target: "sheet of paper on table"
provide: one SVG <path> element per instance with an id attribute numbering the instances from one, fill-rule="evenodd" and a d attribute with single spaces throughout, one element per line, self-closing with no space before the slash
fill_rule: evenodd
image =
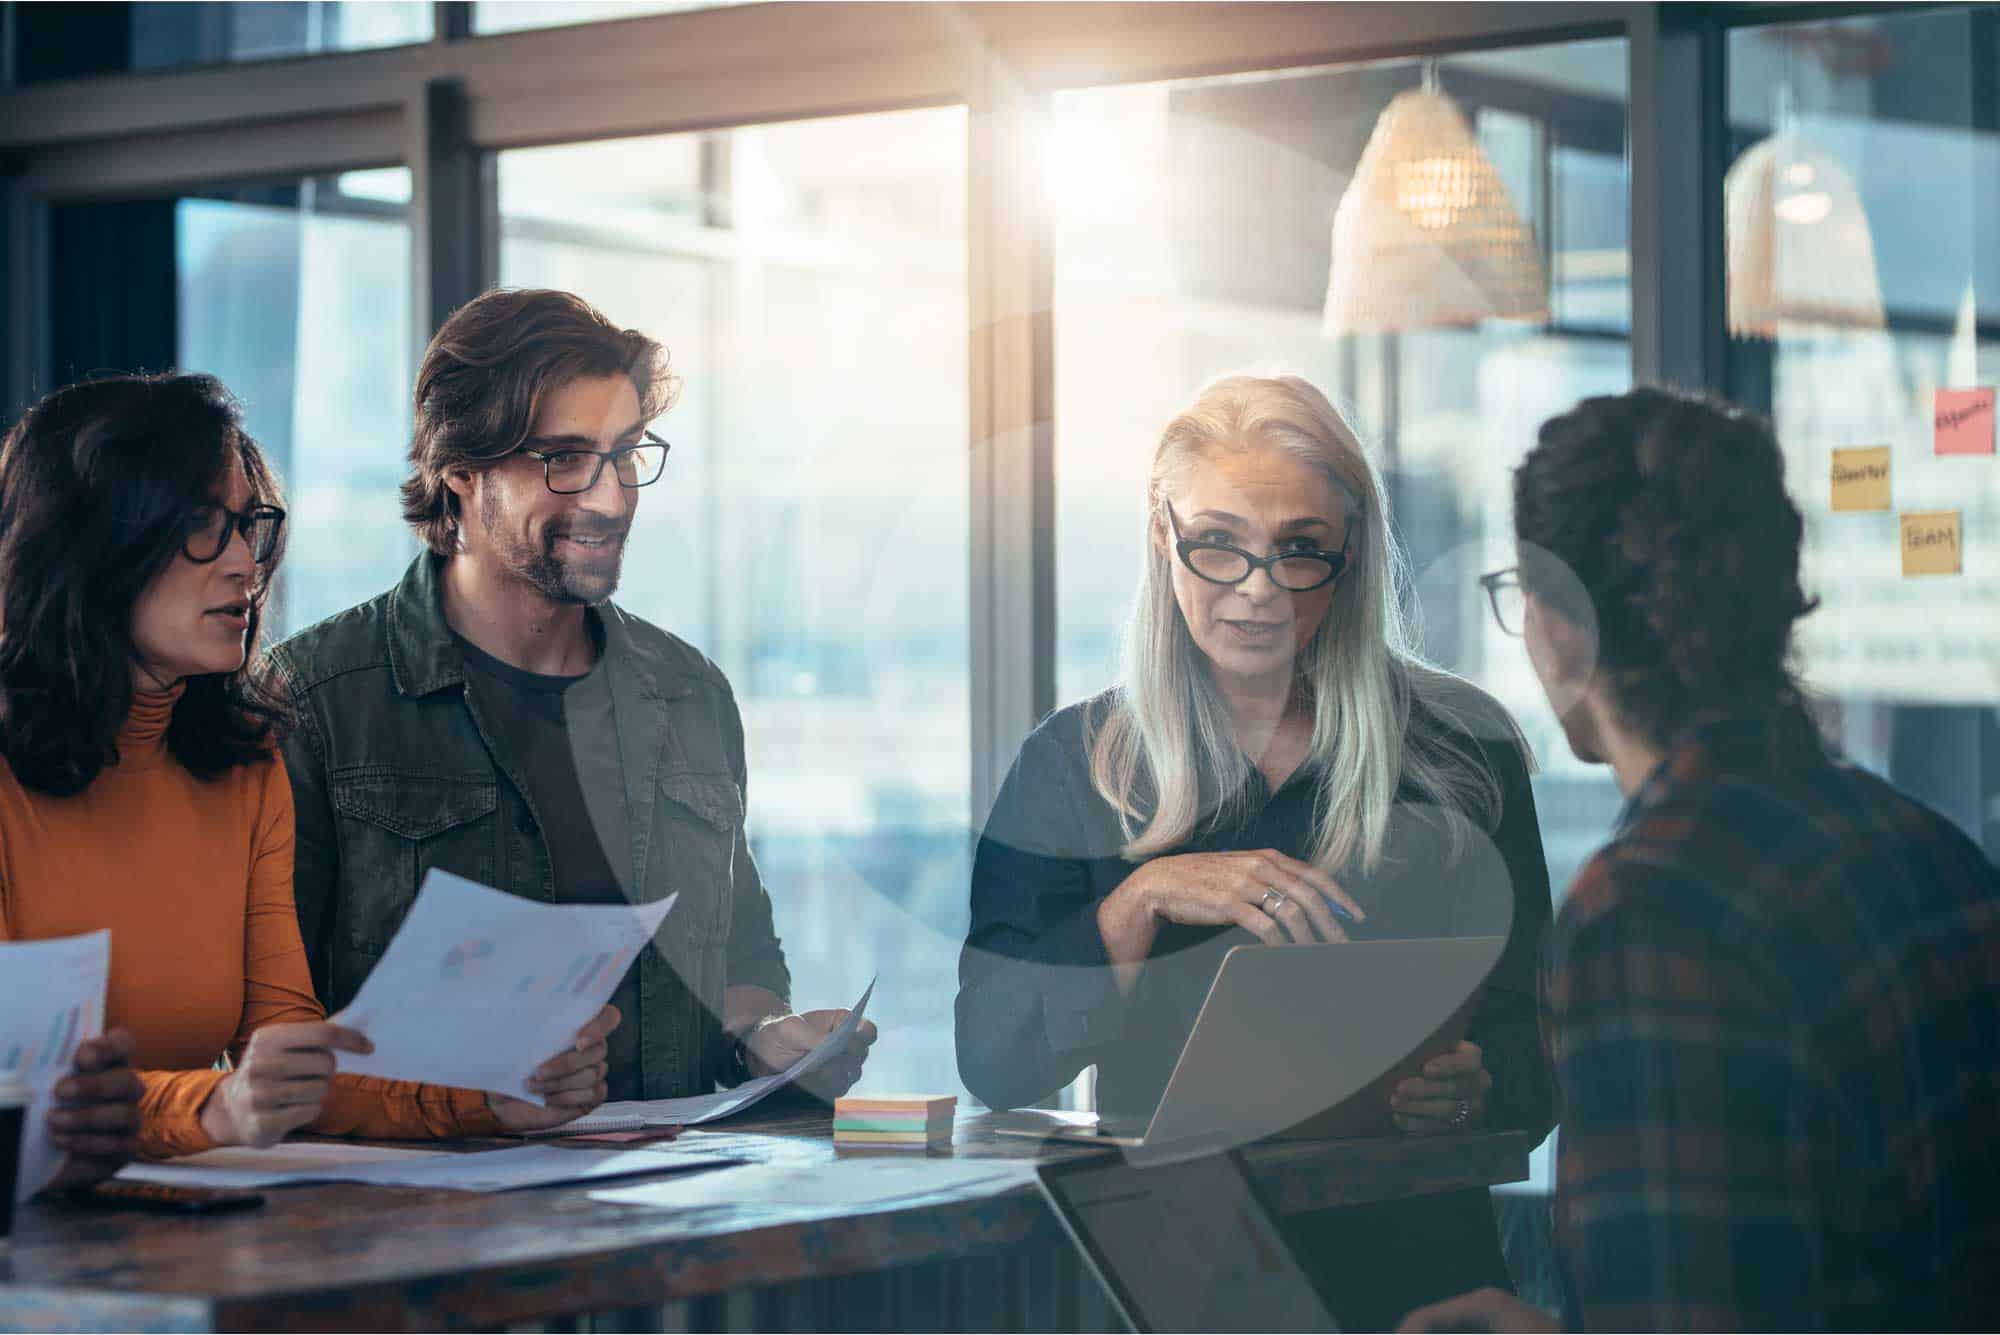
<path id="1" fill-rule="evenodd" d="M 570 1046 L 576 1033 L 604 1005 L 639 952 L 650 942 L 678 896 L 643 905 L 556 905 L 533 902 L 436 869 L 428 873 L 403 924 L 353 1000 L 335 1019 L 366 1034 L 376 1045 L 371 1055 L 337 1054 L 342 1072 L 497 1092 L 546 1106 L 524 1083 L 537 1066 Z"/>
<path id="2" fill-rule="evenodd" d="M 876 980 L 872 979 L 848 1015 L 817 1047 L 794 1062 L 787 1070 L 743 1082 L 734 1088 L 711 1094 L 672 1099 L 608 1102 L 593 1112 L 557 1128 L 527 1134 L 546 1137 L 638 1130 L 671 1125 L 694 1126 L 719 1120 L 745 1110 L 780 1089 L 808 1075 L 839 1054 L 862 1022 Z"/>
<path id="3" fill-rule="evenodd" d="M 961 1192 L 977 1184 L 990 1186 L 989 1194 L 1034 1181 L 1033 1163 L 1021 1160 L 890 1157 L 849 1159 L 799 1165 L 749 1165 L 711 1174 L 589 1193 L 592 1200 L 663 1209 L 688 1210 L 724 1205 L 763 1205 L 841 1208 L 867 1207 L 943 1191 Z"/>
<path id="4" fill-rule="evenodd" d="M 70 1071 L 76 1046 L 102 1033 L 111 936 L 107 930 L 43 941 L 0 943 L 0 976 L 6 979 L 6 1001 L 0 1008 L 0 1069 L 19 1075 L 27 1084 L 31 1095 L 17 1167 L 15 1197 L 17 1204 L 42 1189 L 60 1168 L 63 1155 L 52 1143 L 48 1125 L 53 1086 Z"/>
<path id="5" fill-rule="evenodd" d="M 459 1153 L 323 1143 L 297 1143 L 264 1149 L 224 1148 L 165 1162 L 129 1165 L 117 1175 L 120 1180 L 179 1186 L 248 1189 L 329 1182 L 490 1192 L 652 1173 L 682 1172 L 733 1165 L 741 1160 L 718 1156 L 668 1154 L 658 1150 L 608 1151 L 537 1146 Z"/>

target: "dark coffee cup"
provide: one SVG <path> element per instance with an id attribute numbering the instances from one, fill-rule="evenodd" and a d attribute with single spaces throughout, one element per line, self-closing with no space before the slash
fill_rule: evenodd
<path id="1" fill-rule="evenodd" d="M 14 1215 L 14 1204 L 27 1118 L 32 1100 L 32 1093 L 27 1083 L 13 1072 L 0 1072 L 0 1250 L 4 1250 L 11 1235 Z"/>

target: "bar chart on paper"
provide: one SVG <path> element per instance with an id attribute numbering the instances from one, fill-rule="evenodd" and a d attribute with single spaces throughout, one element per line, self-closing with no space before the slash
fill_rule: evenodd
<path id="1" fill-rule="evenodd" d="M 492 1091 L 541 1102 L 524 1087 L 527 1077 L 541 1062 L 570 1046 L 577 1030 L 601 1008 L 671 910 L 675 898 L 639 905 L 551 905 L 531 901 L 433 870 L 391 945 L 349 1006 L 335 1019 L 366 1034 L 376 1046 L 372 1054 L 340 1056 L 343 1071 Z"/>
<path id="2" fill-rule="evenodd" d="M 40 1189 L 59 1167 L 60 1157 L 49 1140 L 46 1115 L 52 1086 L 69 1071 L 78 1046 L 102 1033 L 111 933 L 100 931 L 80 936 L 42 941 L 0 943 L 0 976 L 8 979 L 4 999 L 0 999 L 0 1070 L 21 1076 L 33 1094 L 23 1144 L 16 1193 L 18 1201 Z"/>

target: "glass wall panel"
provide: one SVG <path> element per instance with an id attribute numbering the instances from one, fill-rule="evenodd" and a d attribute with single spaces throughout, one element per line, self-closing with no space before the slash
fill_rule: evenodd
<path id="1" fill-rule="evenodd" d="M 966 200 L 966 114 L 951 108 L 506 152 L 498 162 L 502 282 L 569 289 L 663 341 L 686 384 L 682 400 L 656 426 L 675 446 L 664 481 L 642 493 L 617 601 L 696 645 L 729 675 L 745 717 L 751 842 L 772 895 L 800 1006 L 845 1006 L 879 973 L 872 1011 L 885 1035 L 871 1060 L 867 1086 L 957 1090 L 951 999 L 966 917 L 969 791 Z"/>
<path id="2" fill-rule="evenodd" d="M 1211 379 L 1234 372 L 1301 374 L 1342 405 L 1386 480 L 1396 527 L 1411 556 L 1412 596 L 1431 658 L 1469 677 L 1506 703 L 1530 738 L 1541 769 L 1534 786 L 1556 893 L 1607 835 L 1619 801 L 1609 774 L 1573 760 L 1520 647 L 1490 624 L 1476 574 L 1511 562 L 1510 475 L 1544 417 L 1588 394 L 1620 391 L 1630 384 L 1624 42 L 1609 40 L 1454 57 L 1439 64 L 1441 88 L 1464 108 L 1479 141 L 1543 246 L 1552 278 L 1552 322 L 1339 337 L 1322 334 L 1333 213 L 1383 107 L 1422 78 L 1414 61 L 1076 91 L 1059 95 L 1045 162 L 1056 211 L 1055 386 L 1058 485 L 1058 694 L 1064 704 L 1100 691 L 1115 680 L 1120 635 L 1138 579 L 1145 525 L 1144 480 L 1161 427 Z"/>
<path id="3" fill-rule="evenodd" d="M 135 3 L 42 3 L 9 5 L 14 53 L 14 78 L 23 83 L 126 71 L 227 63 L 394 46 L 429 41 L 433 32 L 433 5 L 418 0 L 191 0 L 139 0 Z"/>
<path id="4" fill-rule="evenodd" d="M 1993 705 L 2000 696 L 2000 476 L 1991 454 L 1940 456 L 1933 447 L 1939 391 L 2000 385 L 2000 81 L 2000 13 L 1979 7 L 1889 13 L 1843 20 L 1734 30 L 1727 45 L 1732 160 L 1744 164 L 1777 134 L 1785 177 L 1770 213 L 1779 255 L 1817 255 L 1806 276 L 1828 302 L 1879 307 L 1880 323 L 1860 328 L 1787 313 L 1766 337 L 1735 338 L 1730 345 L 1731 396 L 1772 417 L 1787 456 L 1789 484 L 1804 513 L 1806 584 L 1822 606 L 1801 622 L 1798 642 L 1805 674 L 1853 756 L 1956 820 L 1994 852 L 2000 840 L 2000 730 Z M 1911 578 L 1902 575 L 1899 512 L 1942 510 L 1961 514 L 1962 574 Z M 1831 507 L 1832 451 L 1853 446 L 1891 447 L 1890 511 L 1836 514 Z M 1828 263 L 1820 237 L 1847 236 L 1852 254 Z M 1985 448 L 1992 450 L 1992 409 L 1983 415 Z M 1732 179 L 1738 192 L 1752 184 L 1747 167 Z"/>
<path id="5" fill-rule="evenodd" d="M 175 208 L 179 365 L 219 376 L 242 400 L 249 430 L 271 454 L 287 489 L 289 544 L 267 640 L 274 641 L 395 584 L 418 545 L 401 518 L 397 489 L 404 472 L 409 436 L 411 247 L 406 210 L 410 173 L 399 168 L 181 199 Z"/>
<path id="6" fill-rule="evenodd" d="M 738 2 L 734 0 L 474 0 L 472 7 L 473 31 L 486 34 L 586 23 L 705 8 Z"/>

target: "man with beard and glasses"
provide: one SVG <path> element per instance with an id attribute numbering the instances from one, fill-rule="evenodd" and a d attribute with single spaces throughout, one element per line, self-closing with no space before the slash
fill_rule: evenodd
<path id="1" fill-rule="evenodd" d="M 428 546 L 393 590 L 296 635 L 271 654 L 298 707 L 299 725 L 284 749 L 297 801 L 297 911 L 318 992 L 331 1012 L 347 1005 L 403 920 L 427 871 L 438 867 L 532 900 L 567 904 L 680 901 L 611 999 L 624 1020 L 609 1038 L 609 1099 L 684 1097 L 786 1067 L 844 1019 L 844 1010 L 789 1012 L 789 975 L 767 895 L 745 839 L 745 742 L 737 705 L 724 675 L 693 647 L 610 603 L 641 490 L 663 477 L 670 446 L 648 429 L 679 389 L 663 347 L 637 331 L 620 329 L 575 295 L 550 290 L 494 291 L 458 310 L 431 340 L 419 372 L 403 515 Z M 857 1080 L 875 1027 L 863 1023 L 843 1056 L 822 1067 L 817 1093 L 840 1094 Z"/>

